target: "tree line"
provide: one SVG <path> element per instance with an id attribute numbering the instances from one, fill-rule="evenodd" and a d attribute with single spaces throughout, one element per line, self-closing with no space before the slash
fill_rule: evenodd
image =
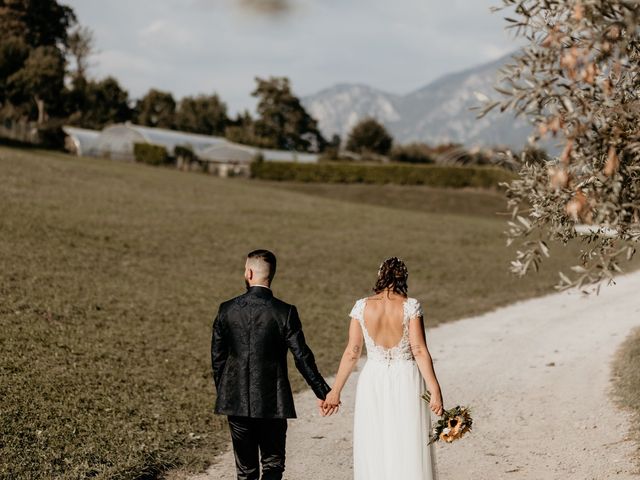
<path id="1" fill-rule="evenodd" d="M 0 44 L 0 122 L 5 125 L 20 124 L 34 124 L 48 138 L 60 145 L 64 136 L 60 130 L 63 124 L 98 130 L 110 124 L 129 121 L 142 125 L 224 137 L 235 142 L 265 148 L 323 153 L 324 158 L 332 160 L 366 159 L 371 160 L 391 160 L 413 163 L 431 163 L 442 157 L 442 151 L 459 151 L 462 146 L 454 145 L 433 148 L 421 143 L 395 147 L 393 137 L 381 123 L 372 118 L 365 118 L 353 127 L 344 142 L 338 134 L 326 139 L 320 131 L 316 120 L 309 114 L 293 91 L 289 79 L 285 77 L 256 78 L 256 87 L 250 94 L 257 99 L 256 118 L 247 110 L 234 116 L 229 115 L 226 103 L 216 93 L 187 96 L 178 100 L 169 92 L 151 88 L 142 98 L 134 100 L 113 75 L 98 79 L 89 75 L 89 61 L 95 50 L 93 32 L 81 25 L 73 9 L 54 0 L 0 0 L 0 30 L 3 34 Z M 457 155 L 458 163 L 483 163 L 473 156 Z"/>
<path id="2" fill-rule="evenodd" d="M 0 42 L 0 119 L 6 125 L 23 122 L 34 123 L 39 129 L 58 128 L 64 124 L 99 130 L 109 124 L 129 121 L 146 126 L 166 128 L 202 134 L 227 136 L 232 140 L 257 146 L 290 150 L 321 151 L 329 144 L 319 131 L 316 120 L 309 115 L 291 89 L 289 79 L 282 77 L 256 78 L 256 87 L 252 94 L 258 101 L 256 119 L 247 110 L 233 117 L 228 114 L 227 106 L 216 93 L 184 97 L 177 101 L 170 92 L 151 89 L 140 99 L 134 100 L 113 76 L 100 79 L 93 78 L 88 74 L 89 60 L 94 51 L 94 39 L 91 30 L 80 25 L 73 9 L 54 0 L 0 0 L 0 29 L 3 33 Z"/>
<path id="3" fill-rule="evenodd" d="M 226 106 L 217 93 L 187 96 L 177 101 L 170 92 L 151 89 L 140 99 L 134 100 L 113 75 L 98 80 L 89 75 L 89 60 L 94 51 L 94 38 L 91 30 L 81 25 L 73 9 L 54 0 L 0 0 L 0 30 L 4 33 L 0 45 L 0 119 L 4 124 L 33 123 L 40 129 L 58 129 L 64 124 L 93 129 L 101 129 L 110 124 L 130 121 L 142 125 L 209 135 L 225 136 L 231 141 L 267 148 L 319 152 L 340 147 L 340 137 L 334 136 L 328 140 L 320 133 L 316 120 L 306 111 L 298 97 L 293 92 L 287 77 L 256 78 L 256 86 L 251 95 L 257 98 L 257 118 L 246 111 L 231 117 Z M 368 150 L 382 154 L 387 153 L 392 141 L 387 131 L 373 120 L 367 120 L 354 134 L 348 145 L 355 151 Z"/>

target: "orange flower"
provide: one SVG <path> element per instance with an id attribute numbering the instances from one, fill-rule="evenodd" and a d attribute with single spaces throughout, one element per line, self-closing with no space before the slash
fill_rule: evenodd
<path id="1" fill-rule="evenodd" d="M 440 439 L 448 443 L 450 443 L 458 439 L 462 438 L 464 434 L 470 430 L 467 423 L 467 420 L 464 415 L 456 415 L 456 416 L 449 418 L 447 422 L 447 425 L 440 434 Z"/>

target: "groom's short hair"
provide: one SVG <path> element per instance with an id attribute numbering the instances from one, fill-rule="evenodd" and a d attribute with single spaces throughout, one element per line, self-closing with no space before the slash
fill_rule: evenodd
<path id="1" fill-rule="evenodd" d="M 251 252 L 246 256 L 255 266 L 256 273 L 263 274 L 265 278 L 271 282 L 275 276 L 276 270 L 276 256 L 271 251 L 263 249 L 259 249 Z"/>

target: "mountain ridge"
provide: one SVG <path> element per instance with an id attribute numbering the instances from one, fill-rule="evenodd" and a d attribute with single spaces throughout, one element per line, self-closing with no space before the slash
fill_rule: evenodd
<path id="1" fill-rule="evenodd" d="M 318 122 L 320 130 L 329 137 L 336 133 L 345 139 L 352 127 L 365 117 L 374 117 L 388 128 L 398 143 L 406 143 L 419 141 L 433 144 L 450 143 L 460 143 L 469 146 L 506 145 L 516 148 L 522 147 L 531 131 L 530 125 L 523 119 L 514 119 L 513 114 L 493 112 L 481 119 L 476 119 L 476 112 L 469 110 L 473 106 L 479 106 L 480 102 L 476 98 L 476 92 L 497 98 L 497 94 L 493 88 L 497 81 L 498 70 L 513 59 L 514 51 L 497 59 L 443 75 L 405 94 L 396 94 L 362 83 L 340 82 L 301 99 L 304 106 Z"/>

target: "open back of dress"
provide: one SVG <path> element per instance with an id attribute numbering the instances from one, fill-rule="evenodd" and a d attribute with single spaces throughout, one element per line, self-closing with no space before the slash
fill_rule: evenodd
<path id="1" fill-rule="evenodd" d="M 394 347 L 400 343 L 404 334 L 404 313 L 403 311 L 406 300 L 402 302 L 387 302 L 377 299 L 366 298 L 363 314 L 364 324 L 370 337 L 375 344 L 383 348 L 389 349 Z"/>

